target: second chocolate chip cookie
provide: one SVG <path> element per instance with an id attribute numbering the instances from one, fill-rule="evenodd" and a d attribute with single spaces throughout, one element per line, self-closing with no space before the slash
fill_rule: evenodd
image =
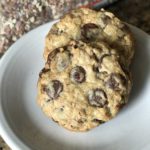
<path id="1" fill-rule="evenodd" d="M 71 39 L 78 40 L 80 40 L 86 43 L 89 43 L 97 45 L 96 43 L 98 43 L 102 41 L 106 42 L 109 46 L 116 49 L 118 54 L 121 56 L 120 59 L 123 65 L 127 67 L 130 65 L 134 52 L 133 48 L 134 42 L 130 31 L 126 24 L 121 21 L 111 13 L 103 10 L 97 12 L 93 10 L 85 8 L 79 8 L 81 9 L 74 10 L 60 19 L 60 21 L 53 25 L 46 38 L 45 52 L 44 53 L 45 60 L 47 60 L 48 54 L 55 49 L 66 45 L 70 42 Z"/>

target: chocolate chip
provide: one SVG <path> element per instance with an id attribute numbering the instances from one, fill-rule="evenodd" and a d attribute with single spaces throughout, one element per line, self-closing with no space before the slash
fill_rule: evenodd
<path id="1" fill-rule="evenodd" d="M 104 54 L 104 56 L 103 54 L 99 60 L 100 65 L 101 64 L 104 58 L 110 56 L 110 54 Z"/>
<path id="2" fill-rule="evenodd" d="M 83 24 L 83 28 L 87 29 L 85 30 L 92 29 L 95 28 L 93 29 L 98 28 L 98 27 L 99 26 L 93 23 L 88 23 L 84 25 Z"/>
<path id="3" fill-rule="evenodd" d="M 68 50 L 68 45 L 66 45 L 61 48 L 65 51 Z"/>
<path id="4" fill-rule="evenodd" d="M 93 53 L 92 57 L 98 62 L 99 62 L 99 59 L 95 53 Z"/>
<path id="5" fill-rule="evenodd" d="M 55 118 L 50 118 L 55 122 L 57 123 L 59 122 L 53 119 Z"/>
<path id="6" fill-rule="evenodd" d="M 51 61 L 56 55 L 60 50 L 61 49 L 57 48 L 55 49 L 51 52 L 49 54 L 47 59 L 47 63 L 50 64 Z"/>
<path id="7" fill-rule="evenodd" d="M 39 74 L 40 79 L 41 78 L 43 73 L 45 73 L 49 71 L 50 71 L 50 69 L 44 68 L 43 68 Z"/>
<path id="8" fill-rule="evenodd" d="M 91 121 L 101 124 L 105 123 L 105 121 L 98 119 L 94 119 Z"/>
<path id="9" fill-rule="evenodd" d="M 95 90 L 90 90 L 88 94 L 88 98 L 89 102 L 92 106 L 95 106 L 102 107 L 107 104 L 107 96 L 105 92 L 101 89 L 93 89 Z"/>
<path id="10" fill-rule="evenodd" d="M 115 106 L 119 109 L 119 110 L 123 108 L 127 102 L 127 96 L 128 98 L 127 94 L 123 94 L 121 97 L 122 99 L 120 103 Z"/>
<path id="11" fill-rule="evenodd" d="M 95 61 L 101 64 L 104 58 L 110 56 L 110 54 L 103 54 L 103 55 L 99 57 L 94 53 L 93 53 L 91 58 L 95 59 Z"/>
<path id="12" fill-rule="evenodd" d="M 112 73 L 110 76 L 110 77 L 106 83 L 106 86 L 116 91 L 120 91 L 124 89 L 126 86 L 126 82 L 127 82 L 124 76 L 120 74 L 116 73 Z"/>
<path id="13" fill-rule="evenodd" d="M 76 83 L 80 83 L 84 82 L 86 77 L 84 76 L 86 76 L 86 72 L 84 68 L 80 66 L 78 66 L 74 67 L 71 71 L 71 75 L 70 73 L 71 79 L 72 81 Z"/>
<path id="14" fill-rule="evenodd" d="M 93 66 L 93 71 L 97 73 L 99 73 L 99 67 L 94 65 Z"/>
<path id="15" fill-rule="evenodd" d="M 83 37 L 83 41 L 85 41 L 86 42 L 95 40 L 95 39 L 97 35 L 98 31 L 97 31 L 99 27 L 97 27 L 99 26 L 93 23 L 88 23 L 84 25 L 81 27 L 81 34 Z"/>
<path id="16" fill-rule="evenodd" d="M 120 110 L 121 109 L 126 105 L 122 103 L 123 104 L 118 104 L 116 107 Z"/>
<path id="17" fill-rule="evenodd" d="M 77 47 L 78 49 L 78 45 L 74 45 L 75 50 Z"/>
<path id="18" fill-rule="evenodd" d="M 46 86 L 44 91 L 46 92 L 50 99 L 51 100 L 58 98 L 60 94 L 63 90 L 63 85 L 60 81 L 56 80 L 51 80 L 53 81 L 49 82 L 48 86 Z"/>
<path id="19" fill-rule="evenodd" d="M 125 72 L 126 76 L 127 74 L 130 79 L 131 77 L 131 75 L 129 71 L 129 68 L 126 66 L 121 62 L 119 62 L 121 69 Z"/>

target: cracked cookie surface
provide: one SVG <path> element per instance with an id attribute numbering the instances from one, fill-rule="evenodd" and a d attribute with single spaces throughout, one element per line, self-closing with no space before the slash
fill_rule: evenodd
<path id="1" fill-rule="evenodd" d="M 119 62 L 120 56 L 117 54 L 115 49 L 111 48 L 106 44 L 100 41 L 97 48 L 93 47 L 89 44 L 81 41 L 72 40 L 67 44 L 55 49 L 49 53 L 45 67 L 41 72 L 38 83 L 38 103 L 43 111 L 47 116 L 55 121 L 62 126 L 70 130 L 77 131 L 84 131 L 89 130 L 115 117 L 120 109 L 127 101 L 131 86 L 131 82 L 127 74 L 123 71 L 121 66 Z"/>

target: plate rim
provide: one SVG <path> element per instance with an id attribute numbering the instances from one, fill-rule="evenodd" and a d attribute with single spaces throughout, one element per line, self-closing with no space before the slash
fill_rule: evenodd
<path id="1" fill-rule="evenodd" d="M 1 104 L 2 104 L 1 90 L 3 86 L 2 87 L 2 82 L 3 76 L 8 64 L 11 60 L 13 56 L 17 53 L 19 49 L 15 48 L 15 46 L 19 44 L 21 42 L 31 34 L 39 30 L 39 28 L 49 25 L 50 27 L 55 23 L 59 20 L 56 20 L 49 22 L 45 24 L 41 25 L 25 34 L 13 44 L 8 49 L 6 53 L 5 51 L 4 57 L 3 55 L 0 59 L 0 70 L 1 68 L 0 77 L 0 134 L 1 136 L 10 147 L 11 148 L 17 150 L 23 149 L 22 148 L 26 150 L 31 148 L 29 147 L 20 139 L 19 138 L 11 128 L 8 123 L 5 117 L 5 115 Z M 150 35 L 149 35 L 140 29 L 132 25 L 128 24 L 132 31 L 132 29 L 136 30 L 136 32 L 140 32 L 146 36 L 150 39 Z"/>
<path id="2" fill-rule="evenodd" d="M 12 58 L 17 53 L 19 49 L 15 48 L 14 47 L 24 40 L 26 38 L 31 34 L 38 30 L 39 30 L 39 28 L 43 27 L 48 25 L 51 26 L 57 21 L 55 20 L 56 21 L 52 21 L 39 26 L 36 28 L 30 31 L 25 34 L 9 47 L 7 51 L 5 53 L 0 59 L 0 70 L 1 68 L 0 75 L 0 135 L 8 145 L 11 148 L 16 150 L 20 150 L 22 148 L 26 150 L 27 149 L 31 149 L 25 144 L 24 144 L 22 140 L 18 138 L 16 134 L 13 131 L 9 125 L 5 117 L 5 115 L 1 104 L 2 104 L 1 90 L 3 86 L 2 85 L 3 76 L 6 69 L 7 65 Z"/>

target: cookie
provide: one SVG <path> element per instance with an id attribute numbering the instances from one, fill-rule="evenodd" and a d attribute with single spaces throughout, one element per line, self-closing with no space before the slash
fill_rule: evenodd
<path id="1" fill-rule="evenodd" d="M 71 39 L 76 40 L 80 40 L 86 43 L 89 43 L 97 45 L 97 43 L 103 41 L 109 44 L 109 46 L 115 49 L 117 49 L 118 54 L 121 56 L 120 59 L 121 63 L 125 65 L 127 67 L 129 66 L 134 53 L 134 49 L 133 48 L 134 42 L 130 31 L 126 24 L 121 21 L 111 13 L 106 11 L 102 9 L 102 10 L 97 12 L 93 10 L 86 8 L 81 8 L 74 10 L 67 14 L 62 18 L 61 17 L 60 21 L 53 25 L 46 38 L 45 46 L 45 50 L 44 54 L 45 60 L 47 60 L 48 54 L 53 50 L 60 47 L 67 45 Z"/>
<path id="2" fill-rule="evenodd" d="M 46 115 L 65 128 L 75 131 L 84 131 L 89 130 L 112 119 L 127 102 L 128 97 L 131 87 L 131 82 L 129 77 L 124 71 L 121 66 L 119 62 L 119 55 L 116 54 L 116 50 L 113 49 L 104 43 L 99 41 L 99 48 L 94 48 L 87 43 L 80 41 L 71 40 L 68 44 L 61 47 L 57 48 L 50 52 L 47 58 L 47 62 L 45 66 L 41 72 L 39 76 L 38 87 L 38 103 L 41 108 Z"/>

